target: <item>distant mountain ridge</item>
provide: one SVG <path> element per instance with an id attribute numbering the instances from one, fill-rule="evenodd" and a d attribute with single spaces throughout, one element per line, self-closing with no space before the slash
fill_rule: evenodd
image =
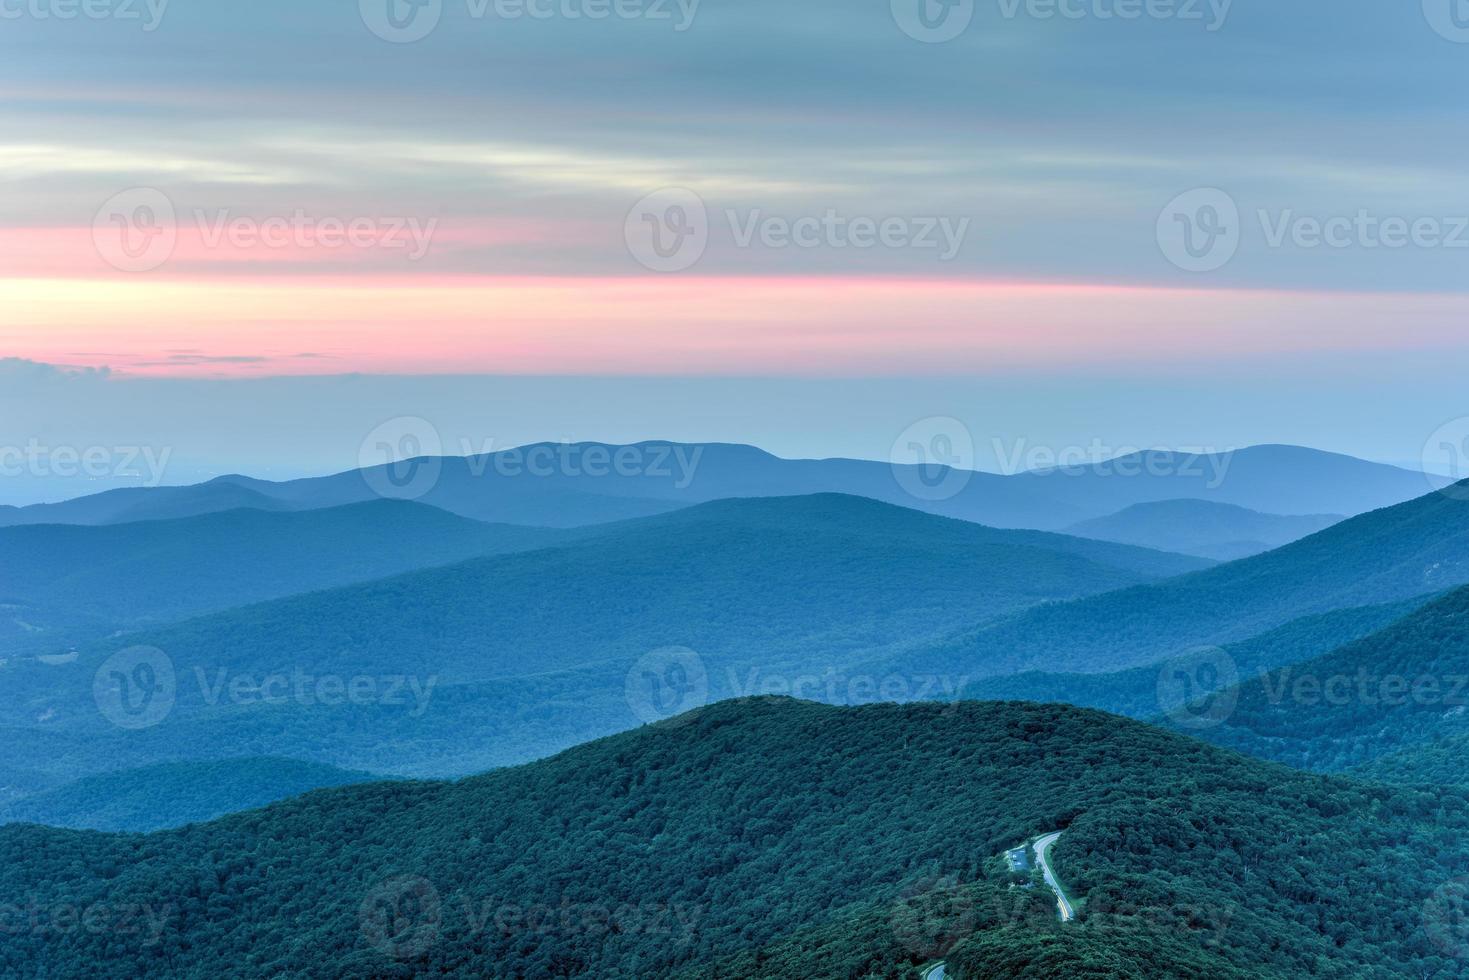
<path id="1" fill-rule="evenodd" d="M 239 509 L 182 518 L 92 526 L 39 524 L 0 529 L 0 600 L 21 607 L 12 613 L 38 628 L 88 621 L 128 626 L 176 620 L 236 606 L 378 578 L 481 556 L 530 550 L 573 539 L 572 533 L 549 529 L 491 525 L 455 516 L 439 509 L 405 501 L 375 499 L 361 503 L 310 511 Z"/>
<path id="2" fill-rule="evenodd" d="M 480 521 L 569 528 L 651 515 L 718 499 L 837 492 L 862 496 L 997 527 L 1059 530 L 1139 504 L 1188 497 L 1282 515 L 1317 514 L 1354 515 L 1417 497 L 1434 485 L 1424 474 L 1300 447 L 1262 446 L 1216 455 L 1152 452 L 1081 466 L 1005 475 L 851 459 L 787 460 L 744 445 L 649 443 L 621 446 L 593 443 L 534 445 L 478 457 L 423 458 L 282 483 L 231 475 L 193 487 L 125 490 L 0 513 L 0 523 L 114 523 L 151 517 L 184 516 L 245 505 L 271 509 L 314 509 L 366 501 L 380 496 L 405 497 Z"/>
<path id="3" fill-rule="evenodd" d="M 122 832 L 146 832 L 214 819 L 227 814 L 264 806 L 285 798 L 318 789 L 368 781 L 373 775 L 290 759 L 249 757 L 229 760 L 172 763 L 93 776 L 28 796 L 0 809 L 0 824 L 24 822 L 83 830 Z"/>
<path id="4" fill-rule="evenodd" d="M 1274 551 L 1166 581 L 1036 608 L 916 653 L 892 666 L 909 670 L 929 669 L 936 664 L 958 665 L 975 678 L 1038 670 L 1054 673 L 1103 673 L 1153 664 L 1198 646 L 1239 642 L 1296 619 L 1348 608 L 1390 603 L 1443 592 L 1469 583 L 1469 494 L 1431 493 L 1416 500 L 1356 517 Z"/>
<path id="5" fill-rule="evenodd" d="M 1292 516 L 1268 514 L 1221 502 L 1185 498 L 1132 505 L 1112 515 L 1079 523 L 1066 529 L 1067 534 L 1201 556 L 1222 561 L 1237 560 L 1280 547 L 1325 529 L 1346 518 L 1338 515 L 1308 515 Z"/>
<path id="6" fill-rule="evenodd" d="M 714 698 L 805 684 L 875 700 L 885 675 L 852 674 L 853 665 L 899 653 L 958 630 L 1042 603 L 1112 590 L 1208 565 L 1203 560 L 1038 532 L 997 530 L 848 495 L 727 500 L 607 527 L 577 542 L 485 558 L 248 606 L 82 645 L 75 663 L 50 664 L 19 656 L 0 668 L 0 717 L 18 719 L 5 733 L 11 764 L 73 778 L 102 758 L 119 768 L 218 755 L 218 744 L 249 745 L 253 754 L 298 756 L 346 768 L 407 775 L 453 774 L 523 761 L 641 723 L 628 686 L 648 657 L 670 649 L 687 649 L 666 666 L 702 674 L 703 696 Z M 102 719 L 94 699 L 93 676 L 106 658 L 129 646 L 156 646 L 178 679 L 177 696 L 166 719 L 145 731 L 119 732 Z M 233 704 L 208 688 L 209 679 L 293 675 L 410 679 L 422 684 L 424 704 L 368 705 Z M 926 678 L 905 678 L 898 699 L 930 698 L 963 679 L 936 670 Z M 374 507 L 459 519 L 433 510 L 380 500 Z"/>

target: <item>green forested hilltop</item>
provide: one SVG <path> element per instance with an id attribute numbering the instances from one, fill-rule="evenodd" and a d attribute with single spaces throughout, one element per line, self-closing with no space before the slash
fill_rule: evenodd
<path id="1" fill-rule="evenodd" d="M 988 968 L 965 976 L 1035 976 L 1033 964 L 1086 976 L 1400 977 L 1459 977 L 1452 884 L 1469 859 L 1469 792 L 1390 788 L 1289 771 L 1126 720 L 1070 707 L 987 703 L 836 708 L 764 698 L 731 702 L 578 748 L 552 759 L 451 784 L 385 783 L 326 790 L 212 823 L 144 836 L 113 836 L 18 826 L 0 829 L 0 908 L 63 909 L 133 911 L 134 930 L 21 928 L 0 945 L 0 972 L 17 976 L 405 977 L 421 975 L 648 977 L 711 975 L 753 953 L 764 977 L 811 977 L 810 946 L 828 943 L 846 971 L 870 962 L 892 976 L 941 956 L 979 950 Z M 970 885 L 988 903 L 1000 851 L 1055 828 L 1066 830 L 1052 857 L 1083 909 L 1079 922 L 1031 927 L 1026 905 L 949 903 L 941 893 Z M 1115 963 L 1118 973 L 1085 973 L 1086 963 Z"/>

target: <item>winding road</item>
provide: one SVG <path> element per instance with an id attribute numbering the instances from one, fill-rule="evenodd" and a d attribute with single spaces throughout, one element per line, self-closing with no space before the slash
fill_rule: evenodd
<path id="1" fill-rule="evenodd" d="M 1037 861 L 1046 883 L 1057 896 L 1058 913 L 1062 923 L 1075 919 L 1075 909 L 1060 884 L 1049 862 L 1048 855 L 1049 850 L 1061 836 L 1063 832 L 1057 832 L 1035 839 L 1033 846 Z M 946 980 L 946 964 L 941 961 L 925 968 L 920 974 L 921 980 Z"/>
<path id="2" fill-rule="evenodd" d="M 1071 921 L 1075 916 L 1075 910 L 1059 882 L 1048 860 L 1048 851 L 1061 835 L 1060 831 L 1037 839 L 1034 844 L 1034 849 L 1045 880 L 1057 896 L 1058 912 L 1062 922 Z"/>

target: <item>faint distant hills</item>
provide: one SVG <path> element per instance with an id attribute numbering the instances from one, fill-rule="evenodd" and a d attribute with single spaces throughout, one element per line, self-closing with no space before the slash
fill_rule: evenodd
<path id="1" fill-rule="evenodd" d="M 1030 671 L 1102 673 L 1155 663 L 1194 647 L 1239 642 L 1297 619 L 1343 609 L 1397 602 L 1469 584 L 1469 493 L 1431 493 L 1414 500 L 1347 520 L 1277 550 L 1172 579 L 1069 602 L 1046 604 L 933 648 L 908 661 L 908 669 L 927 669 L 926 664 L 958 665 L 975 677 Z"/>
<path id="2" fill-rule="evenodd" d="M 721 501 L 604 528 L 579 540 L 509 554 L 509 532 L 483 524 L 481 548 L 500 546 L 500 553 L 324 591 L 308 592 L 79 645 L 76 661 L 54 664 L 16 655 L 0 667 L 0 719 L 7 720 L 7 766 L 64 779 L 162 762 L 218 758 L 222 745 L 358 769 L 410 775 L 456 773 L 523 761 L 641 723 L 627 685 L 668 668 L 699 676 L 708 697 L 800 690 L 813 697 L 832 687 L 846 697 L 853 663 L 891 655 L 1035 605 L 1102 593 L 1207 567 L 1206 560 L 1041 532 L 993 529 L 844 495 Z M 416 528 L 444 559 L 451 539 L 426 532 L 462 519 L 410 503 L 380 501 L 329 512 L 253 515 L 252 560 L 231 566 L 206 539 L 143 525 L 123 526 L 164 541 L 142 583 L 129 581 L 137 560 L 91 570 L 85 556 L 107 548 L 76 548 L 69 563 L 35 552 L 37 588 L 85 602 L 88 594 L 170 610 L 169 592 L 189 594 L 191 577 L 202 583 L 196 602 L 219 596 L 231 567 L 254 596 L 276 587 L 278 573 L 321 582 L 375 560 L 408 560 L 395 535 L 373 535 L 363 522 L 395 520 L 409 546 Z M 105 660 L 123 647 L 156 646 L 177 680 L 176 698 L 165 721 L 144 731 L 120 731 L 99 713 L 93 684 Z M 275 702 L 231 700 L 228 683 L 297 676 L 412 679 L 423 684 L 421 711 L 400 682 L 394 705 L 324 705 L 291 693 Z M 280 569 L 291 535 L 338 536 L 334 559 L 305 548 L 298 569 Z M 940 671 L 897 692 L 903 700 L 937 695 L 962 682 Z M 114 538 L 123 528 L 25 529 Z M 214 540 L 240 540 L 235 511 Z M 691 650 L 688 656 L 663 665 L 658 650 Z M 91 584 L 83 592 L 66 592 L 73 577 Z M 336 531 L 315 526 L 329 516 Z"/>
<path id="3" fill-rule="evenodd" d="M 45 523 L 100 524 L 192 516 L 244 507 L 265 510 L 313 510 L 387 497 L 413 499 L 474 520 L 548 527 L 575 527 L 648 516 L 718 499 L 836 492 L 861 496 L 997 527 L 1061 530 L 1141 505 L 1186 499 L 1247 509 L 1266 515 L 1356 515 L 1423 495 L 1431 478 L 1409 470 L 1300 447 L 1261 446 L 1213 456 L 1151 451 L 1096 464 L 1005 475 L 976 472 L 945 478 L 950 471 L 852 459 L 788 460 L 746 445 L 646 443 L 627 446 L 582 443 L 536 445 L 485 456 L 422 459 L 280 483 L 232 475 L 191 487 L 117 490 L 60 503 L 0 510 L 0 525 Z M 1203 547 L 1273 541 L 1295 530 L 1276 525 L 1267 535 L 1251 534 L 1229 541 L 1212 537 Z M 1154 536 L 1164 517 L 1144 514 Z"/>
<path id="4" fill-rule="evenodd" d="M 1173 551 L 1226 561 L 1247 557 L 1285 545 L 1325 529 L 1345 519 L 1337 515 L 1312 515 L 1290 516 L 1267 514 L 1230 504 L 1198 499 L 1182 499 L 1132 505 L 1112 515 L 1081 522 L 1066 529 L 1067 533 L 1083 537 Z"/>
<path id="5" fill-rule="evenodd" d="M 92 620 L 123 626 L 145 625 L 484 556 L 531 550 L 574 539 L 577 532 L 482 523 L 412 502 L 380 499 L 301 513 L 244 508 L 171 520 L 152 520 L 94 526 L 48 524 L 0 528 L 0 603 L 17 607 L 17 614 L 37 629 Z"/>

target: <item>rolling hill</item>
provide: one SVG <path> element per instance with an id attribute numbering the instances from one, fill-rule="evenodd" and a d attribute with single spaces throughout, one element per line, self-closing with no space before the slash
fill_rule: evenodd
<path id="1" fill-rule="evenodd" d="M 1431 600 L 1424 597 L 1397 603 L 1347 609 L 1299 619 L 1255 637 L 1217 649 L 1233 670 L 1220 673 L 1216 684 L 1196 675 L 1191 693 L 1202 694 L 1270 670 L 1315 659 L 1347 643 L 1359 640 L 1400 620 Z M 1151 721 L 1179 706 L 1160 694 L 1160 680 L 1176 666 L 1171 660 L 1116 672 L 1100 674 L 1056 674 L 1036 671 L 972 681 L 965 690 L 966 698 L 1065 703 Z"/>
<path id="2" fill-rule="evenodd" d="M 1096 976 L 1151 978 L 1457 977 L 1456 908 L 1469 828 L 1469 791 L 1392 788 L 1295 772 L 1123 719 L 1061 706 L 981 703 L 837 708 L 762 697 L 720 704 L 532 764 L 452 783 L 376 783 L 325 790 L 207 824 L 144 836 L 95 834 L 22 825 L 0 828 L 0 907 L 96 909 L 131 928 L 15 931 L 0 948 L 0 973 L 68 978 L 101 974 L 258 977 L 559 976 L 878 976 L 916 978 L 920 966 L 945 957 L 955 977 Z M 1064 830 L 1053 863 L 1082 906 L 1079 920 L 1061 925 L 1041 892 L 1016 887 L 998 857 L 1004 849 L 1053 829 Z"/>
<path id="3" fill-rule="evenodd" d="M 1346 608 L 1397 602 L 1469 584 L 1469 494 L 1434 494 L 1355 518 L 1277 550 L 1174 579 L 1065 603 L 1050 604 L 974 630 L 891 665 L 897 670 L 931 670 L 941 667 L 977 678 L 1036 670 L 1052 673 L 1104 673 L 1157 663 L 1197 646 L 1239 642 L 1296 619 Z"/>
<path id="4" fill-rule="evenodd" d="M 852 459 L 786 460 L 746 445 L 653 443 L 619 446 L 592 443 L 540 444 L 474 457 L 427 458 L 280 483 L 231 475 L 194 487 L 125 490 L 0 513 L 0 523 L 111 523 L 151 517 L 178 517 L 243 506 L 284 509 L 318 509 L 386 497 L 414 499 L 480 521 L 569 528 L 647 516 L 718 499 L 839 493 L 858 495 L 992 526 L 1056 531 L 1139 504 L 1191 497 L 1276 514 L 1358 514 L 1420 496 L 1430 485 L 1420 473 L 1300 447 L 1264 446 L 1207 456 L 1159 452 L 1139 453 L 1096 464 L 1001 475 L 973 471 L 933 494 L 927 483 L 944 479 L 947 469 Z"/>
<path id="5" fill-rule="evenodd" d="M 1259 676 L 1242 683 L 1227 701 L 1233 705 L 1218 723 L 1196 733 L 1211 742 L 1302 768 L 1336 771 L 1362 766 L 1399 752 L 1469 732 L 1469 588 L 1460 589 L 1380 631 L 1323 656 Z M 1460 762 L 1458 783 L 1469 780 L 1469 763 Z"/>
<path id="6" fill-rule="evenodd" d="M 567 534 L 549 529 L 488 525 L 409 501 L 376 500 L 354 505 L 298 513 L 242 509 L 168 521 L 149 521 L 101 526 L 39 525 L 0 529 L 0 550 L 7 558 L 0 566 L 0 596 L 33 626 L 96 620 L 120 627 L 181 619 L 212 611 L 461 561 L 473 557 L 530 550 L 570 540 Z"/>
<path id="7" fill-rule="evenodd" d="M 283 758 L 245 758 L 228 760 L 164 764 L 89 777 L 25 797 L 0 808 L 0 824 L 24 822 L 83 830 L 145 832 L 214 819 L 220 816 L 262 806 L 312 790 L 367 781 L 372 775 Z"/>
<path id="8" fill-rule="evenodd" d="M 13 764 L 70 779 L 94 773 L 100 759 L 117 768 L 219 756 L 221 745 L 241 754 L 292 756 L 347 768 L 405 775 L 453 775 L 523 761 L 663 715 L 687 700 L 759 693 L 802 693 L 829 701 L 913 700 L 955 694 L 965 678 L 940 671 L 923 676 L 857 672 L 854 665 L 890 656 L 960 629 L 1040 603 L 1110 590 L 1200 564 L 1201 560 L 1034 532 L 1003 531 L 927 515 L 856 497 L 826 496 L 720 501 L 661 517 L 628 522 L 566 546 L 486 558 L 233 610 L 83 646 L 71 663 L 15 658 L 0 670 L 0 716 Z M 166 713 L 155 725 L 118 728 L 98 708 L 102 699 L 120 712 L 137 670 L 172 679 Z M 155 647 L 142 661 L 109 662 L 120 650 Z M 362 698 L 344 697 L 351 684 L 365 685 Z"/>
<path id="9" fill-rule="evenodd" d="M 192 486 L 115 489 L 62 502 L 38 504 L 0 511 L 0 526 L 43 524 L 99 525 L 140 521 L 179 519 L 243 508 L 273 511 L 291 509 L 289 505 L 276 497 L 233 482 L 220 480 Z"/>
<path id="10" fill-rule="evenodd" d="M 1083 522 L 1066 529 L 1067 534 L 1201 556 L 1226 561 L 1249 557 L 1290 543 L 1325 529 L 1343 520 L 1340 516 L 1285 516 L 1261 513 L 1233 505 L 1203 500 L 1182 499 L 1133 505 L 1110 516 Z"/>

